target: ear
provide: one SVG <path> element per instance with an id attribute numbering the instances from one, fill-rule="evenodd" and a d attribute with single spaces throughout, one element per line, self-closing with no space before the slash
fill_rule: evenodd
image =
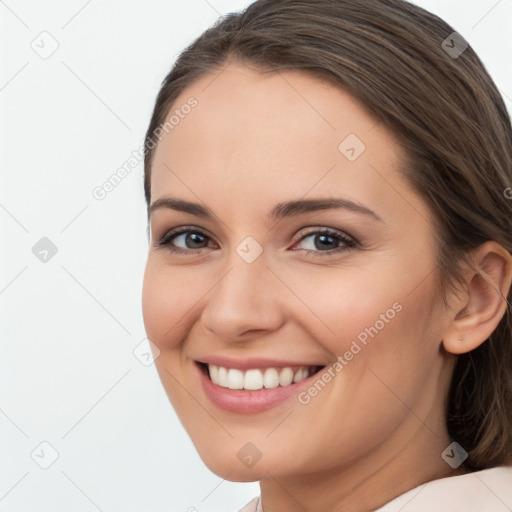
<path id="1" fill-rule="evenodd" d="M 452 295 L 452 309 L 453 315 L 445 331 L 442 339 L 444 348 L 449 352 L 456 354 L 466 353 L 474 349 L 487 340 L 499 323 L 509 305 L 506 299 L 510 290 L 512 278 L 512 255 L 502 246 L 496 242 L 491 241 L 483 244 L 471 252 L 470 256 L 476 270 L 467 267 L 463 298 Z"/>

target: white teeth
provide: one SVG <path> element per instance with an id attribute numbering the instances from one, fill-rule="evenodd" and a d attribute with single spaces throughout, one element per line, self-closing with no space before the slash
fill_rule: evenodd
<path id="1" fill-rule="evenodd" d="M 265 372 L 263 379 L 263 384 L 265 388 L 275 388 L 279 386 L 279 375 L 277 369 L 273 368 L 268 368 Z"/>
<path id="2" fill-rule="evenodd" d="M 279 375 L 279 382 L 281 386 L 286 386 L 291 384 L 293 380 L 294 375 L 293 371 L 290 367 L 286 367 L 281 370 L 281 371 Z"/>
<path id="3" fill-rule="evenodd" d="M 225 387 L 228 387 L 228 383 L 227 376 L 228 372 L 226 368 L 222 367 L 219 367 L 218 376 L 218 385 Z"/>
<path id="4" fill-rule="evenodd" d="M 211 378 L 213 382 L 219 382 L 219 367 L 215 365 L 210 365 L 209 368 Z"/>
<path id="5" fill-rule="evenodd" d="M 257 369 L 252 369 L 247 371 L 246 370 L 243 380 L 243 388 L 250 390 L 258 390 L 263 388 L 264 382 L 264 377 L 261 371 Z"/>
<path id="6" fill-rule="evenodd" d="M 307 370 L 300 368 L 301 369 L 297 370 L 293 378 L 293 382 L 295 383 L 306 378 L 307 378 L 308 374 Z"/>
<path id="7" fill-rule="evenodd" d="M 214 384 L 227 388 L 237 390 L 243 389 L 250 390 L 256 390 L 275 388 L 279 386 L 286 386 L 300 381 L 309 377 L 310 373 L 310 369 L 306 367 L 301 367 L 297 369 L 292 369 L 291 367 L 277 368 L 272 367 L 267 369 L 263 372 L 259 369 L 251 369 L 244 371 L 237 369 L 230 369 L 210 364 L 208 366 L 210 378 Z"/>
<path id="8" fill-rule="evenodd" d="M 237 369 L 229 369 L 227 375 L 227 387 L 231 389 L 243 389 L 244 385 L 244 373 Z"/>

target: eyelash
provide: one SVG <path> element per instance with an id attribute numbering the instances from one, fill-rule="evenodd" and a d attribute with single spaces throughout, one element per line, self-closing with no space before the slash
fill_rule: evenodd
<path id="1" fill-rule="evenodd" d="M 302 242 L 306 238 L 312 235 L 327 235 L 344 244 L 344 246 L 326 250 L 325 251 L 317 250 L 314 251 L 306 250 L 307 256 L 311 253 L 319 257 L 333 256 L 358 247 L 359 245 L 357 241 L 351 237 L 339 231 L 328 228 L 323 228 L 306 232 L 303 229 L 299 234 L 299 238 L 296 243 Z M 178 236 L 185 233 L 192 233 L 199 234 L 209 239 L 211 238 L 200 229 L 189 226 L 184 226 L 168 232 L 155 244 L 157 248 L 161 248 L 166 247 L 171 253 L 191 255 L 191 253 L 197 252 L 208 247 L 204 247 L 195 249 L 185 249 L 171 245 L 171 242 Z"/>

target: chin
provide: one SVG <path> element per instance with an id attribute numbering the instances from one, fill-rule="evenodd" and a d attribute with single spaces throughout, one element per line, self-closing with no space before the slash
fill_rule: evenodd
<path id="1" fill-rule="evenodd" d="M 214 452 L 210 450 L 204 451 L 198 450 L 198 453 L 203 462 L 213 473 L 226 480 L 234 482 L 253 482 L 258 481 L 268 476 L 268 471 L 269 461 L 258 460 L 252 467 L 247 467 L 238 457 L 236 453 L 231 455 L 228 447 L 226 451 Z M 272 463 L 270 466 L 275 469 Z"/>

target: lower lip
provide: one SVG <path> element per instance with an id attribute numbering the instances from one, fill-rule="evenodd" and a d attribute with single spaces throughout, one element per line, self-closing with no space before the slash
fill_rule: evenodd
<path id="1" fill-rule="evenodd" d="M 275 388 L 263 389 L 254 391 L 248 390 L 234 390 L 214 384 L 201 368 L 199 364 L 195 364 L 199 373 L 202 386 L 207 396 L 214 405 L 228 412 L 246 414 L 252 414 L 262 412 L 271 409 L 299 392 L 301 388 L 308 384 L 317 374 L 311 376 L 296 383 L 291 384 L 287 386 L 279 386 Z"/>

